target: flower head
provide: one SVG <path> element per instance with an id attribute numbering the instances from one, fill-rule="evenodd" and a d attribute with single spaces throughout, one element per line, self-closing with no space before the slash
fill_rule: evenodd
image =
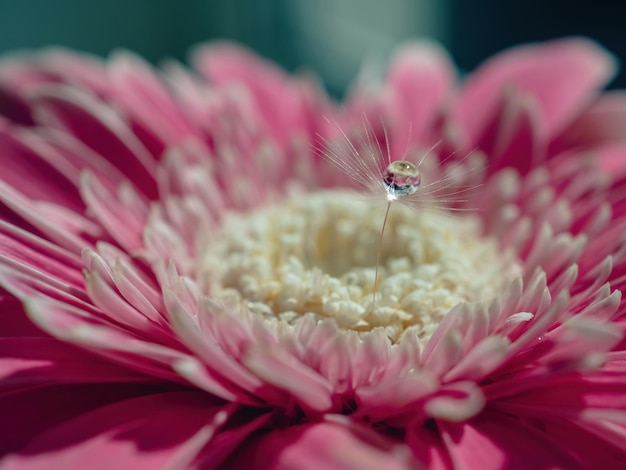
<path id="1" fill-rule="evenodd" d="M 599 92 L 615 71 L 614 59 L 596 45 L 580 38 L 515 48 L 491 59 L 459 85 L 446 55 L 433 44 L 418 43 L 399 50 L 382 81 L 356 87 L 341 109 L 307 78 L 293 78 L 230 43 L 201 46 L 193 55 L 195 74 L 173 63 L 158 73 L 130 53 L 118 53 L 105 62 L 60 49 L 6 58 L 0 63 L 0 282 L 4 315 L 0 328 L 0 406 L 5 424 L 0 432 L 1 468 L 249 468 L 619 468 L 626 456 L 626 380 L 624 308 L 620 293 L 626 280 L 624 169 L 626 104 L 620 92 Z M 400 206 L 391 209 L 384 238 L 379 237 L 384 206 L 344 191 L 359 182 L 367 186 L 374 167 L 381 177 L 375 184 L 413 201 L 425 196 L 430 210 Z M 386 149 L 387 164 L 371 158 L 371 146 Z M 329 160 L 357 175 L 347 179 Z M 421 165 L 412 157 L 429 153 Z"/>

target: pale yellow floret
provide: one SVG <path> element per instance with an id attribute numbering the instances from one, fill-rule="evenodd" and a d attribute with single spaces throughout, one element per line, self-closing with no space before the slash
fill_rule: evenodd
<path id="1" fill-rule="evenodd" d="M 225 220 L 222 231 L 212 235 L 206 243 L 206 250 L 198 264 L 198 276 L 204 283 L 205 292 L 215 297 L 244 302 L 250 310 L 272 321 L 292 324 L 303 315 L 310 314 L 319 319 L 333 318 L 341 328 L 363 332 L 382 327 L 391 341 L 397 341 L 408 328 L 426 341 L 449 310 L 461 302 L 489 301 L 498 296 L 517 273 L 517 262 L 512 254 L 499 252 L 496 241 L 481 236 L 477 220 L 455 217 L 433 211 L 420 211 L 395 204 L 391 209 L 381 247 L 380 277 L 376 303 L 373 310 L 373 294 L 376 257 L 384 209 L 378 202 L 365 201 L 344 192 L 330 191 L 297 198 L 287 203 L 257 210 L 248 214 L 233 214 Z"/>

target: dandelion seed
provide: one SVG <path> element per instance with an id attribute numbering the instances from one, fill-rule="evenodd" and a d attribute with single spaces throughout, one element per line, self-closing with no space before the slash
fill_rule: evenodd
<path id="1" fill-rule="evenodd" d="M 392 204 L 397 201 L 416 210 L 425 209 L 442 209 L 452 211 L 460 211 L 468 208 L 454 206 L 466 202 L 458 197 L 474 189 L 481 185 L 460 185 L 458 176 L 453 172 L 434 178 L 422 186 L 422 174 L 421 167 L 427 157 L 432 155 L 441 142 L 437 142 L 427 150 L 422 152 L 421 158 L 414 163 L 408 160 L 409 151 L 408 147 L 404 150 L 402 159 L 393 160 L 391 151 L 389 135 L 385 123 L 381 120 L 384 144 L 384 150 L 367 117 L 363 115 L 362 122 L 363 135 L 356 139 L 351 138 L 338 123 L 327 120 L 339 133 L 339 140 L 333 141 L 321 137 L 326 147 L 319 152 L 323 157 L 374 196 L 384 195 L 386 203 L 383 220 L 378 238 L 373 289 L 372 311 L 376 311 L 376 298 L 378 293 L 381 255 L 383 239 Z M 409 142 L 411 132 L 409 127 Z"/>

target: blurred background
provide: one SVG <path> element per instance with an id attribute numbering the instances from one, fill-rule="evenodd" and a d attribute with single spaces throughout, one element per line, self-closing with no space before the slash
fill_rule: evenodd
<path id="1" fill-rule="evenodd" d="M 496 0 L 124 0 L 91 1 L 76 0 L 0 0 L 0 52 L 51 45 L 61 45 L 105 56 L 113 49 L 127 47 L 155 63 L 170 56 L 184 61 L 191 45 L 210 39 L 227 38 L 243 43 L 290 70 L 313 69 L 320 75 L 331 93 L 339 96 L 357 72 L 364 58 L 384 60 L 396 44 L 410 38 L 425 37 L 441 42 L 450 52 L 461 70 L 470 70 L 493 53 L 515 44 L 570 35 L 584 35 L 598 40 L 626 63 L 626 1 L 527 0 L 523 2 Z M 626 87 L 626 74 L 622 71 L 611 87 Z"/>

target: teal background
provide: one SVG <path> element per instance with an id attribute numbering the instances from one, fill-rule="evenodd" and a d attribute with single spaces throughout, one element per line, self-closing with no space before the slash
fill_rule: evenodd
<path id="1" fill-rule="evenodd" d="M 395 44 L 412 37 L 434 38 L 448 48 L 462 69 L 471 69 L 489 55 L 513 44 L 574 34 L 594 37 L 622 58 L 626 55 L 625 1 L 526 0 L 522 2 L 495 0 L 190 0 L 183 1 L 163 0 L 0 0 L 0 53 L 19 49 L 61 45 L 105 56 L 117 47 L 131 49 L 155 63 L 164 58 L 184 59 L 191 46 L 202 41 L 220 38 L 232 39 L 247 45 L 290 70 L 305 68 L 316 70 L 333 93 L 340 93 L 355 74 L 364 58 L 386 57 Z M 614 86 L 624 86 L 626 81 L 622 72 Z"/>

